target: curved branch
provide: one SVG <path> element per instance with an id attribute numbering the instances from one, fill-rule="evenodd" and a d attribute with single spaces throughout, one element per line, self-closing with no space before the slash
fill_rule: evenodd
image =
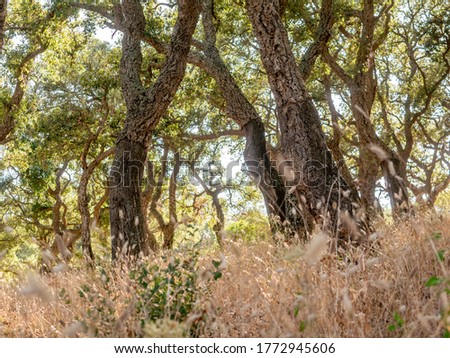
<path id="1" fill-rule="evenodd" d="M 331 31 L 334 23 L 333 10 L 333 0 L 323 0 L 321 5 L 320 14 L 320 19 L 319 24 L 314 37 L 315 39 L 314 41 L 307 50 L 301 60 L 300 68 L 302 75 L 305 80 L 310 76 L 312 69 L 317 58 L 320 56 L 324 49 L 331 36 Z"/>
<path id="2" fill-rule="evenodd" d="M 3 104 L 5 108 L 2 122 L 0 124 L 0 144 L 6 143 L 9 139 L 10 134 L 14 131 L 15 125 L 15 115 L 24 96 L 24 89 L 29 79 L 27 70 L 26 69 L 27 65 L 32 61 L 40 54 L 46 50 L 46 46 L 42 46 L 37 49 L 30 52 L 23 58 L 18 67 L 16 74 L 17 82 L 10 100 Z"/>

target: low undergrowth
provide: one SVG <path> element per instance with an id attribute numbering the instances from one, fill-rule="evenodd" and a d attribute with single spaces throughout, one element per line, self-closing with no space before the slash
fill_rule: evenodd
<path id="1" fill-rule="evenodd" d="M 189 252 L 145 259 L 131 269 L 111 268 L 108 262 L 100 263 L 95 270 L 70 268 L 44 276 L 34 274 L 26 276 L 18 285 L 0 282 L 0 336 L 11 337 L 226 337 L 438 337 L 449 336 L 450 328 L 450 227 L 448 218 L 440 218 L 435 215 L 425 215 L 420 219 L 412 219 L 390 225 L 380 224 L 370 249 L 353 248 L 344 253 L 330 254 L 325 250 L 317 250 L 317 242 L 324 239 L 319 232 L 308 246 L 275 246 L 266 242 L 249 243 L 244 240 L 230 243 L 221 253 L 215 252 L 201 255 L 197 252 Z"/>

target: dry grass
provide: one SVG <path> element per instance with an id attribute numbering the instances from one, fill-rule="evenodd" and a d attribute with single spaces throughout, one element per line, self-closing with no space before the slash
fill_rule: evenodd
<path id="1" fill-rule="evenodd" d="M 184 333 L 187 324 L 202 320 L 200 335 L 214 337 L 442 337 L 446 329 L 450 330 L 450 307 L 448 302 L 450 290 L 450 218 L 440 219 L 433 215 L 425 216 L 421 219 L 397 222 L 393 225 L 379 225 L 379 238 L 369 253 L 359 248 L 340 256 L 325 254 L 315 247 L 277 248 L 266 243 L 250 244 L 233 243 L 225 250 L 226 264 L 221 279 L 209 282 L 209 290 L 202 293 L 193 312 L 186 322 L 179 324 L 165 318 L 140 330 L 139 323 L 129 305 L 136 301 L 129 279 L 118 277 L 106 286 L 102 279 L 102 275 L 79 270 L 72 270 L 42 278 L 32 277 L 25 290 L 3 285 L 0 294 L 0 336 L 17 337 L 103 336 L 157 335 L 164 336 L 178 336 Z M 208 275 L 211 257 L 206 257 L 200 267 L 200 281 Z M 92 293 L 89 299 L 80 297 L 79 290 L 88 284 Z M 437 284 L 429 287 L 425 284 L 433 277 L 441 279 Z M 322 247 L 323 236 L 318 235 L 318 246 Z"/>

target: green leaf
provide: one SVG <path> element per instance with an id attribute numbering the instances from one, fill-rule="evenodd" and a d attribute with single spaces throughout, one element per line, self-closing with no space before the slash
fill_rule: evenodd
<path id="1" fill-rule="evenodd" d="M 404 325 L 404 321 L 401 317 L 396 311 L 394 314 L 394 319 L 398 327 L 402 327 Z"/>
<path id="2" fill-rule="evenodd" d="M 445 258 L 445 250 L 439 250 L 437 253 L 438 260 L 441 262 L 443 262 Z"/>
<path id="3" fill-rule="evenodd" d="M 299 327 L 300 332 L 304 332 L 307 326 L 307 321 L 301 321 Z"/>
<path id="4" fill-rule="evenodd" d="M 212 260 L 212 263 L 216 269 L 217 268 L 220 266 L 221 262 L 221 261 Z"/>
<path id="5" fill-rule="evenodd" d="M 389 331 L 392 332 L 396 330 L 396 325 L 389 325 L 388 328 Z"/>
<path id="6" fill-rule="evenodd" d="M 450 338 L 450 331 L 447 329 L 445 329 L 443 336 L 443 338 Z"/>
<path id="7" fill-rule="evenodd" d="M 436 241 L 440 240 L 442 237 L 442 233 L 438 232 L 434 232 L 433 234 L 432 232 L 432 239 Z"/>
<path id="8" fill-rule="evenodd" d="M 443 279 L 433 276 L 425 283 L 425 287 L 430 287 L 435 286 L 441 283 Z"/>
<path id="9" fill-rule="evenodd" d="M 217 280 L 222 277 L 222 272 L 218 271 L 214 273 L 214 280 Z"/>

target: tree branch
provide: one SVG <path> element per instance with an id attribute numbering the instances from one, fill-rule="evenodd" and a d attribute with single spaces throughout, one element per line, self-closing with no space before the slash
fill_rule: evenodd
<path id="1" fill-rule="evenodd" d="M 333 0 L 323 0 L 321 5 L 320 14 L 320 19 L 319 24 L 316 30 L 313 43 L 309 47 L 302 58 L 300 68 L 303 77 L 305 81 L 310 75 L 316 59 L 320 56 L 329 40 L 331 36 L 331 33 L 334 22 L 333 9 Z"/>
<path id="2" fill-rule="evenodd" d="M 18 67 L 15 75 L 17 82 L 10 100 L 4 103 L 5 109 L 2 122 L 0 125 L 0 144 L 3 144 L 9 141 L 7 137 L 11 134 L 15 127 L 15 114 L 19 107 L 24 95 L 24 90 L 29 78 L 26 68 L 29 63 L 46 50 L 46 46 L 42 46 L 28 53 L 21 61 Z"/>

